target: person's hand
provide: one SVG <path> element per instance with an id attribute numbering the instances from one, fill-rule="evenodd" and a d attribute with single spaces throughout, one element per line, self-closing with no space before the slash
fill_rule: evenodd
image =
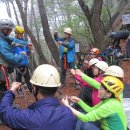
<path id="1" fill-rule="evenodd" d="M 27 53 L 24 51 L 23 51 L 19 54 L 25 54 L 23 55 L 27 56 Z"/>
<path id="2" fill-rule="evenodd" d="M 54 37 L 58 37 L 58 32 L 54 32 Z"/>
<path id="3" fill-rule="evenodd" d="M 70 69 L 70 73 L 73 75 L 75 75 L 75 70 L 74 69 Z"/>
<path id="4" fill-rule="evenodd" d="M 61 45 L 64 43 L 62 41 L 58 41 L 58 44 Z"/>
<path id="5" fill-rule="evenodd" d="M 13 82 L 10 89 L 11 90 L 15 93 L 17 91 L 21 88 L 21 83 L 17 82 Z"/>
<path id="6" fill-rule="evenodd" d="M 75 72 L 76 74 L 82 77 L 84 73 L 78 69 L 76 69 Z"/>
<path id="7" fill-rule="evenodd" d="M 72 96 L 68 99 L 75 103 L 78 103 L 80 100 L 81 99 L 75 96 Z"/>
<path id="8" fill-rule="evenodd" d="M 35 46 L 31 43 L 30 43 L 27 45 L 28 49 L 33 50 L 31 49 Z"/>
<path id="9" fill-rule="evenodd" d="M 62 102 L 65 106 L 69 106 L 69 104 L 68 97 L 64 97 L 62 100 Z"/>
<path id="10" fill-rule="evenodd" d="M 128 36 L 128 40 L 130 40 L 130 36 Z"/>

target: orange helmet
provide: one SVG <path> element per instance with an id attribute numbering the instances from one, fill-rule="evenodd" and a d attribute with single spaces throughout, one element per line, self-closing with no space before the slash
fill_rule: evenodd
<path id="1" fill-rule="evenodd" d="M 92 53 L 96 55 L 98 55 L 100 51 L 99 50 L 98 48 L 92 48 L 90 51 L 90 53 Z"/>

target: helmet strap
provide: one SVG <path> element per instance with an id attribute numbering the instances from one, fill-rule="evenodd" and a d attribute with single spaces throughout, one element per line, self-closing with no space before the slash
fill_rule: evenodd
<path id="1" fill-rule="evenodd" d="M 108 91 L 106 89 L 106 92 L 103 98 L 104 99 L 108 99 L 107 95 Z"/>
<path id="2" fill-rule="evenodd" d="M 37 97 L 39 89 L 38 85 L 37 87 L 34 86 L 32 91 L 36 101 L 38 101 Z"/>
<path id="3" fill-rule="evenodd" d="M 10 35 L 9 34 L 9 31 L 12 29 L 6 29 L 8 30 L 6 34 L 3 30 L 5 29 L 2 29 L 1 32 L 6 36 Z"/>

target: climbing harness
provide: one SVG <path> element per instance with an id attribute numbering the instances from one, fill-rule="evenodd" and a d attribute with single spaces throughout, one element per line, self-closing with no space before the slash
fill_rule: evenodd
<path id="1" fill-rule="evenodd" d="M 64 54 L 63 57 L 63 61 L 64 69 L 67 69 L 67 61 L 66 54 Z"/>
<path id="2" fill-rule="evenodd" d="M 2 74 L 1 77 L 2 75 L 5 80 L 6 84 L 6 90 L 9 90 L 9 85 L 10 87 L 9 82 L 7 74 L 6 69 L 3 65 L 0 65 L 1 73 Z"/>

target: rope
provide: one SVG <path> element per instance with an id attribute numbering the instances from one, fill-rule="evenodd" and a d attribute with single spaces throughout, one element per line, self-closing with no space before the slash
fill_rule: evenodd
<path id="1" fill-rule="evenodd" d="M 1 68 L 1 69 L 4 75 L 6 83 L 6 89 L 9 90 L 9 81 L 7 75 L 5 71 L 5 69 L 2 65 Z"/>
<path id="2" fill-rule="evenodd" d="M 27 70 L 27 68 L 26 67 L 22 69 L 24 69 L 24 71 L 22 72 L 19 70 L 23 68 L 22 67 L 20 68 L 16 68 L 17 72 L 21 74 L 23 76 L 26 74 Z"/>

